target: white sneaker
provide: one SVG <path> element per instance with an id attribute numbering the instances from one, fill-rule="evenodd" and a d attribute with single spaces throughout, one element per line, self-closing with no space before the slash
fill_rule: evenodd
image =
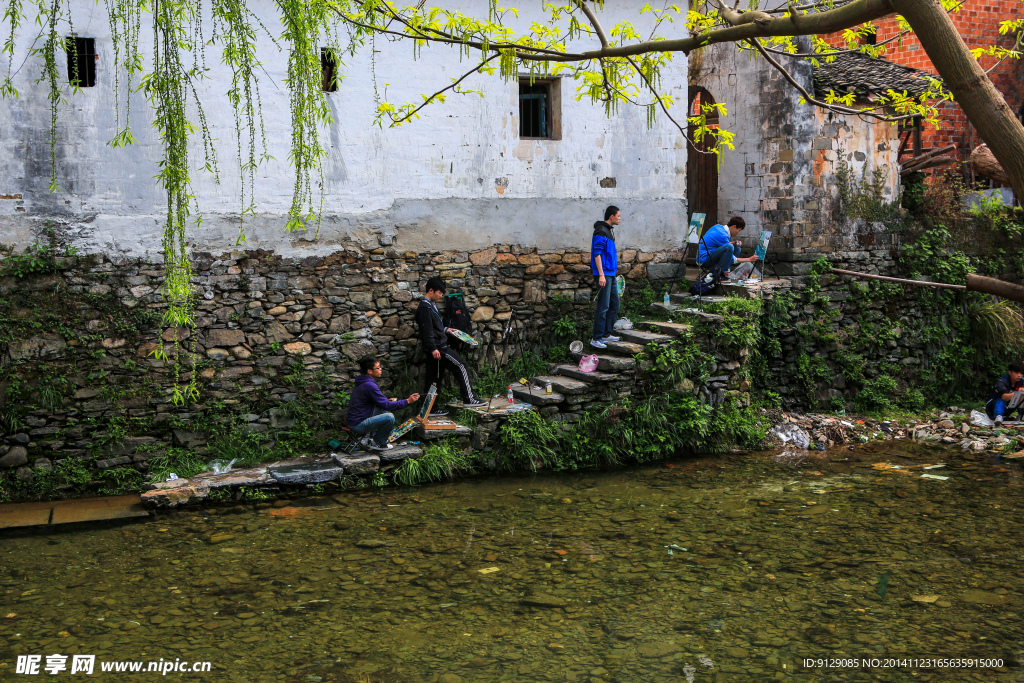
<path id="1" fill-rule="evenodd" d="M 605 343 L 612 342 L 620 342 L 621 338 L 617 336 L 612 335 L 608 335 L 603 337 L 601 341 Z"/>
<path id="2" fill-rule="evenodd" d="M 1002 426 L 1003 420 L 1004 419 L 1002 415 L 997 415 L 994 421 L 994 427 L 998 427 Z"/>
<path id="3" fill-rule="evenodd" d="M 602 349 L 607 348 L 605 344 L 602 340 L 598 339 L 593 339 L 589 341 L 589 345 L 595 348 Z"/>

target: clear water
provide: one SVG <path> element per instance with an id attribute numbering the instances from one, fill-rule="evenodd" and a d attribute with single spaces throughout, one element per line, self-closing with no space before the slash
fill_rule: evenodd
<path id="1" fill-rule="evenodd" d="M 17 655 L 72 655 L 95 654 L 100 681 L 138 681 L 162 678 L 159 673 L 100 673 L 100 661 L 211 661 L 210 673 L 170 673 L 180 680 L 265 682 L 492 681 L 1020 681 L 1023 646 L 1020 465 L 983 456 L 889 444 L 833 451 L 819 456 L 735 455 L 613 473 L 471 481 L 425 488 L 342 494 L 274 506 L 221 508 L 171 514 L 130 526 L 3 537 L 0 543 L 0 680 L 65 680 L 78 675 L 16 675 Z M 947 482 L 873 469 L 874 462 L 917 466 L 944 462 Z M 898 660 L 929 659 L 1002 660 L 998 668 L 930 668 Z M 809 659 L 846 660 L 847 668 L 806 667 Z"/>

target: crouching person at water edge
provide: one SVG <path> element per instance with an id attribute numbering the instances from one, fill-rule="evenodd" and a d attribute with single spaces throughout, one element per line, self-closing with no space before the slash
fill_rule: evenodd
<path id="1" fill-rule="evenodd" d="M 487 404 L 478 399 L 472 389 L 468 366 L 464 359 L 448 345 L 447 334 L 455 332 L 450 328 L 445 328 L 437 304 L 443 297 L 446 285 L 440 277 L 432 277 L 427 281 L 425 295 L 418 308 L 415 316 L 419 331 L 420 342 L 427 355 L 424 385 L 424 395 L 428 392 L 430 385 L 436 383 L 438 393 L 442 387 L 446 371 L 450 370 L 454 376 L 459 387 L 463 404 L 468 407 L 480 407 Z M 446 410 L 433 410 L 432 415 L 446 415 Z"/>
<path id="2" fill-rule="evenodd" d="M 1008 366 L 1008 372 L 998 379 L 986 405 L 986 411 L 989 418 L 994 420 L 996 425 L 1002 424 L 1004 417 L 1012 417 L 1013 413 L 1017 413 L 1018 419 L 1024 412 L 1024 402 L 1013 408 L 1008 407 L 1016 392 L 1024 390 L 1024 366 L 1017 362 L 1011 362 Z"/>
<path id="3" fill-rule="evenodd" d="M 373 356 L 365 356 L 359 361 L 360 375 L 355 378 L 355 387 L 351 394 L 346 421 L 349 428 L 363 437 L 359 443 L 364 449 L 379 451 L 392 448 L 388 441 L 395 422 L 395 417 L 391 411 L 404 408 L 418 400 L 420 395 L 415 393 L 404 399 L 385 398 L 377 383 L 383 373 L 381 363 Z"/>

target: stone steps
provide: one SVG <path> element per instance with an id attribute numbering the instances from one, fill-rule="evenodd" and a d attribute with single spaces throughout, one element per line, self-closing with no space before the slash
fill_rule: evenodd
<path id="1" fill-rule="evenodd" d="M 605 342 L 607 348 L 600 351 L 609 352 L 612 354 L 632 357 L 639 353 L 643 353 L 644 349 L 641 345 L 627 341 L 621 341 L 617 342 Z"/>
<path id="2" fill-rule="evenodd" d="M 638 324 L 657 330 L 657 332 L 672 338 L 679 338 L 685 336 L 689 333 L 691 326 L 683 323 L 679 323 L 656 321 L 642 321 Z"/>
<path id="3" fill-rule="evenodd" d="M 616 333 L 623 338 L 623 340 L 644 346 L 651 343 L 660 344 L 666 344 L 672 341 L 675 337 L 665 334 L 649 332 L 634 329 L 632 330 L 620 330 Z"/>
<path id="4" fill-rule="evenodd" d="M 684 307 L 694 306 L 698 298 L 687 292 L 688 293 L 670 294 L 670 303 L 680 305 Z M 728 297 L 722 295 L 714 294 L 712 295 L 706 295 L 699 299 L 705 304 L 725 301 Z"/>
<path id="5" fill-rule="evenodd" d="M 534 383 L 544 387 L 548 383 L 552 384 L 552 389 L 560 394 L 564 397 L 569 396 L 589 393 L 595 390 L 589 383 L 579 380 L 557 375 L 548 375 L 533 378 Z"/>
<path id="6" fill-rule="evenodd" d="M 598 360 L 598 370 L 603 372 L 614 373 L 628 372 L 634 370 L 636 366 L 635 360 L 631 357 L 602 354 L 597 354 Z M 575 358 L 579 359 L 581 356 L 577 354 Z"/>
<path id="7" fill-rule="evenodd" d="M 714 314 L 708 314 L 690 307 L 694 307 L 698 304 L 696 299 L 691 299 L 687 305 L 655 303 L 651 303 L 651 309 L 657 311 L 665 312 L 670 314 L 675 317 L 688 317 L 703 320 L 707 322 L 720 322 L 724 320 L 723 316 Z M 704 301 L 707 302 L 707 297 Z"/>
<path id="8" fill-rule="evenodd" d="M 513 395 L 517 399 L 535 406 L 543 406 L 559 404 L 564 402 L 566 397 L 561 393 L 553 390 L 551 394 L 547 394 L 543 385 L 539 387 L 533 386 L 533 390 L 519 386 L 513 386 Z"/>
<path id="9" fill-rule="evenodd" d="M 596 384 L 605 383 L 620 379 L 620 375 L 613 373 L 605 373 L 597 371 L 590 373 L 585 373 L 579 370 L 577 365 L 560 365 L 554 370 L 558 375 L 576 380 L 589 384 Z"/>

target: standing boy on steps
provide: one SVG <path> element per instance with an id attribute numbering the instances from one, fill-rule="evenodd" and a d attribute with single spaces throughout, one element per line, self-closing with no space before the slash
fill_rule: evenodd
<path id="1" fill-rule="evenodd" d="M 443 297 L 446 286 L 441 277 L 430 277 L 426 284 L 425 296 L 417 309 L 415 316 L 419 329 L 420 342 L 427 355 L 425 372 L 424 395 L 428 392 L 431 384 L 437 383 L 437 391 L 441 390 L 446 370 L 451 370 L 460 388 L 463 404 L 468 407 L 480 407 L 487 404 L 477 398 L 471 387 L 468 366 L 461 356 L 448 345 L 447 336 L 449 329 L 444 326 L 442 317 L 436 305 Z M 445 410 L 433 410 L 432 415 L 442 415 L 447 414 Z"/>
<path id="2" fill-rule="evenodd" d="M 595 222 L 591 248 L 591 265 L 596 287 L 598 292 L 597 297 L 593 333 L 590 342 L 591 346 L 600 349 L 606 348 L 605 342 L 616 342 L 621 340 L 612 334 L 619 307 L 619 296 L 616 282 L 617 268 L 617 253 L 613 230 L 621 221 L 620 211 L 618 207 L 608 206 L 605 211 L 603 221 Z"/>

